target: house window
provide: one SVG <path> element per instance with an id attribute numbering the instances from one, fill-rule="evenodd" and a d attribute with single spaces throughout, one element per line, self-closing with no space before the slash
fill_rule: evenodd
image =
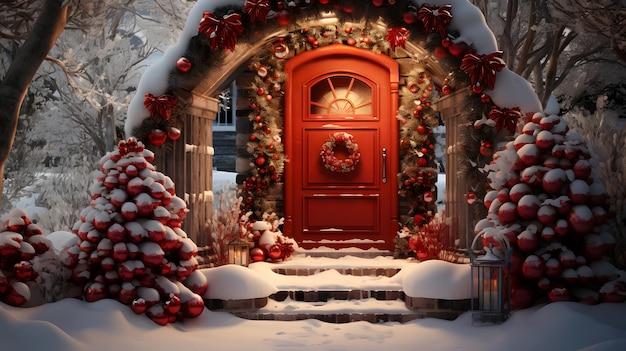
<path id="1" fill-rule="evenodd" d="M 373 95 L 371 86 L 365 82 L 355 77 L 346 75 L 337 75 L 323 78 L 310 88 L 310 114 L 319 117 L 330 116 L 335 117 L 344 116 L 372 115 Z"/>
<path id="2" fill-rule="evenodd" d="M 223 131 L 235 131 L 236 107 L 235 102 L 237 98 L 237 86 L 235 80 L 231 84 L 230 88 L 224 90 L 218 95 L 219 103 L 219 109 L 216 118 L 213 122 L 213 130 L 218 132 Z"/>

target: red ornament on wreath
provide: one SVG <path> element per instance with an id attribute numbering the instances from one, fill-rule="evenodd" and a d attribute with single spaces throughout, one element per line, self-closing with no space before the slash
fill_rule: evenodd
<path id="1" fill-rule="evenodd" d="M 360 160 L 360 151 L 358 145 L 354 140 L 354 136 L 346 132 L 336 132 L 330 136 L 330 138 L 325 141 L 320 152 L 321 158 L 325 168 L 333 172 L 344 173 L 353 171 Z M 342 160 L 338 159 L 335 155 L 334 149 L 337 144 L 344 145 L 348 151 L 348 157 Z"/>

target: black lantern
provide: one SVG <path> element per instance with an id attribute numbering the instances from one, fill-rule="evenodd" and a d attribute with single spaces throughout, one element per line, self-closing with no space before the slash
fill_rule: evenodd
<path id="1" fill-rule="evenodd" d="M 250 243 L 247 241 L 239 238 L 232 241 L 228 244 L 228 263 L 242 266 L 247 267 L 250 261 Z"/>
<path id="2" fill-rule="evenodd" d="M 481 233 L 475 236 L 469 251 L 470 255 L 472 289 L 471 300 L 471 308 L 473 312 L 472 320 L 472 324 L 498 324 L 503 322 L 509 317 L 510 311 L 510 276 L 509 272 L 512 250 L 506 237 L 502 236 L 489 237 L 487 240 L 482 240 L 485 233 Z M 483 241 L 484 255 L 475 256 L 474 248 L 477 240 Z"/>

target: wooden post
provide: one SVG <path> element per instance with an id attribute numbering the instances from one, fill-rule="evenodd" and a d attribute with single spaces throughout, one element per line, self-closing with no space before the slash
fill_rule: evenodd
<path id="1" fill-rule="evenodd" d="M 219 103 L 217 99 L 193 94 L 190 108 L 188 108 L 185 118 L 184 133 L 184 145 L 180 145 L 176 156 L 184 160 L 184 164 L 177 163 L 178 167 L 176 171 L 178 182 L 182 178 L 183 184 L 177 186 L 177 191 L 181 190 L 190 211 L 183 223 L 183 228 L 188 236 L 192 238 L 198 247 L 203 247 L 211 244 L 211 239 L 207 231 L 208 223 L 212 216 L 213 211 L 212 174 L 213 170 L 212 163 L 213 150 L 212 131 L 212 124 L 216 117 L 219 110 Z"/>
<path id="2" fill-rule="evenodd" d="M 450 223 L 450 231 L 454 238 L 459 239 L 459 248 L 467 248 L 472 241 L 473 237 L 473 226 L 469 222 L 470 217 L 468 204 L 466 200 L 466 195 L 468 191 L 468 183 L 465 175 L 460 167 L 461 158 L 464 157 L 461 148 L 461 129 L 467 113 L 465 100 L 468 94 L 468 90 L 464 89 L 442 97 L 438 100 L 437 106 L 442 115 L 446 129 L 446 195 L 445 200 L 446 216 Z"/>

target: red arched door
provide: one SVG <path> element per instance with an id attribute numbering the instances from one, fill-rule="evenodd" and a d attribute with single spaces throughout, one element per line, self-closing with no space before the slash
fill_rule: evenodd
<path id="1" fill-rule="evenodd" d="M 398 101 L 398 64 L 388 56 L 348 46 L 337 44 L 305 52 L 289 60 L 285 66 L 287 77 L 285 101 L 285 146 L 288 159 L 285 172 L 285 234 L 295 239 L 304 248 L 324 246 L 337 248 L 350 247 L 393 249 L 393 240 L 398 229 L 397 173 L 398 169 L 398 128 L 396 116 Z M 326 168 L 320 155 L 323 144 L 337 132 L 350 134 L 360 150 L 360 158 L 353 171 L 337 172 Z M 345 160 L 350 151 L 339 142 L 333 149 L 338 160 Z"/>

